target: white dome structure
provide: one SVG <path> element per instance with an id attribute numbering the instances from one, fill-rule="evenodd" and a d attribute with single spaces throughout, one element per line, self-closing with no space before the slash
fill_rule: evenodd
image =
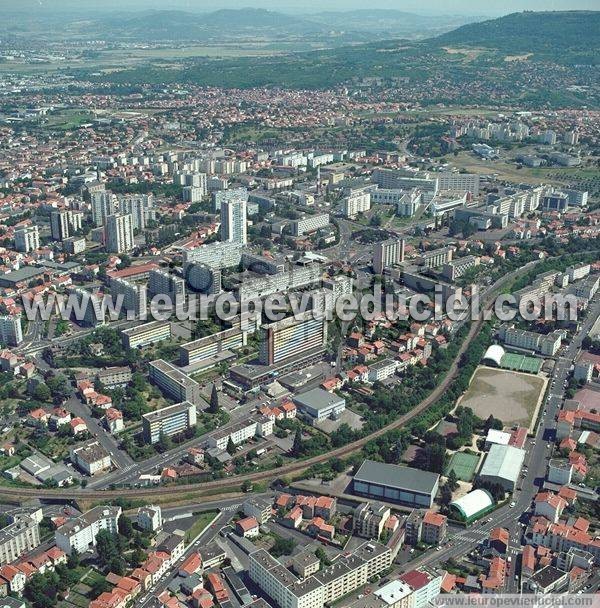
<path id="1" fill-rule="evenodd" d="M 494 502 L 491 495 L 487 490 L 481 489 L 476 489 L 450 503 L 450 509 L 454 511 L 458 518 L 464 521 L 469 522 L 493 508 Z"/>
<path id="2" fill-rule="evenodd" d="M 488 348 L 482 360 L 496 366 L 500 367 L 502 359 L 505 353 L 505 351 L 502 346 L 494 344 L 489 347 Z"/>

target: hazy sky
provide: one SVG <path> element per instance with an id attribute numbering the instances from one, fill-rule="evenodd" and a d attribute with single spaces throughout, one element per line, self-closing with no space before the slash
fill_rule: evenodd
<path id="1" fill-rule="evenodd" d="M 14 9 L 24 5 L 41 6 L 47 9 L 63 9 L 80 11 L 85 8 L 93 10 L 119 10 L 156 8 L 157 9 L 173 8 L 200 11 L 214 10 L 220 8 L 236 8 L 251 7 L 292 12 L 319 12 L 325 10 L 338 10 L 368 8 L 384 8 L 423 13 L 485 15 L 495 15 L 524 10 L 556 10 L 579 9 L 597 10 L 600 6 L 599 0 L 488 0 L 484 2 L 473 0 L 371 0 L 367 3 L 363 0 L 228 0 L 38 0 L 0 0 L 0 8 Z"/>

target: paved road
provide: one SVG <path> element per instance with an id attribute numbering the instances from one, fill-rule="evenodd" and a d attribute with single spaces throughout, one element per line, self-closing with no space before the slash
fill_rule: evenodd
<path id="1" fill-rule="evenodd" d="M 207 433 L 180 444 L 168 451 L 154 456 L 136 464 L 129 456 L 129 462 L 119 470 L 108 474 L 90 482 L 87 487 L 92 488 L 108 487 L 113 484 L 126 484 L 135 483 L 142 474 L 149 474 L 169 464 L 179 461 L 186 453 L 189 448 L 203 444 L 211 433 Z M 238 407 L 230 412 L 230 421 L 221 428 L 229 428 L 250 414 L 256 407 L 256 402 L 252 401 Z"/>
<path id="2" fill-rule="evenodd" d="M 227 525 L 231 521 L 236 510 L 234 507 L 230 506 L 222 510 L 213 524 L 209 525 L 186 549 L 182 556 L 163 576 L 150 590 L 135 601 L 133 605 L 138 607 L 149 608 L 162 605 L 156 599 L 168 586 L 178 573 L 178 568 L 192 552 L 200 550 L 204 546 L 213 541 L 221 528 Z"/>
<path id="3" fill-rule="evenodd" d="M 134 460 L 123 450 L 119 448 L 118 440 L 102 425 L 99 419 L 93 417 L 89 407 L 83 404 L 77 395 L 73 394 L 65 403 L 65 408 L 75 416 L 81 417 L 85 422 L 89 431 L 100 443 L 105 450 L 110 454 L 113 464 L 120 469 L 124 469 L 134 464 Z"/>

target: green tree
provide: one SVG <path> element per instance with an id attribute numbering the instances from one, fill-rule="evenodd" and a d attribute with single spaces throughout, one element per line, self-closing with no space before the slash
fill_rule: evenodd
<path id="1" fill-rule="evenodd" d="M 447 458 L 446 453 L 446 449 L 444 445 L 440 443 L 435 443 L 433 444 L 428 444 L 425 449 L 426 466 L 427 470 L 438 473 L 443 473 L 446 463 Z"/>
<path id="2" fill-rule="evenodd" d="M 97 597 L 103 593 L 108 591 L 112 588 L 111 584 L 107 582 L 105 578 L 96 578 L 93 583 L 91 587 L 90 595 L 93 597 Z"/>
<path id="3" fill-rule="evenodd" d="M 33 397 L 38 400 L 43 402 L 49 401 L 52 395 L 49 387 L 45 384 L 39 383 L 35 388 L 33 392 Z"/>
<path id="4" fill-rule="evenodd" d="M 68 557 L 67 561 L 67 565 L 69 569 L 73 570 L 79 567 L 80 563 L 80 556 L 79 552 L 75 549 L 74 548 Z"/>
<path id="5" fill-rule="evenodd" d="M 226 451 L 231 455 L 235 454 L 236 450 L 236 447 L 231 437 L 231 435 L 228 440 Z"/>
<path id="6" fill-rule="evenodd" d="M 302 431 L 300 427 L 296 429 L 296 431 L 291 451 L 292 456 L 301 456 L 304 450 L 304 447 L 302 437 Z"/>
<path id="7" fill-rule="evenodd" d="M 122 514 L 118 521 L 118 530 L 121 535 L 128 539 L 132 537 L 134 533 L 133 525 L 130 518 Z"/>
<path id="8" fill-rule="evenodd" d="M 449 487 L 449 488 L 453 493 L 459 487 L 458 480 L 455 472 L 454 469 L 451 469 L 448 476 L 447 483 Z"/>
<path id="9" fill-rule="evenodd" d="M 213 384 L 208 412 L 212 414 L 216 414 L 220 412 L 219 399 L 217 389 L 215 384 Z"/>
<path id="10" fill-rule="evenodd" d="M 319 559 L 321 567 L 321 568 L 325 568 L 331 565 L 331 562 L 328 557 L 327 554 L 322 547 L 318 547 L 315 551 L 315 556 Z"/>
<path id="11" fill-rule="evenodd" d="M 441 486 L 440 495 L 440 503 L 444 506 L 448 506 L 449 504 L 452 500 L 452 492 L 449 487 L 448 484 L 445 484 Z"/>

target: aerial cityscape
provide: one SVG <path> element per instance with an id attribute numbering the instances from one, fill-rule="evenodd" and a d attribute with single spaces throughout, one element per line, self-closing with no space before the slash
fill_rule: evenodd
<path id="1" fill-rule="evenodd" d="M 411 2 L 337 0 L 320 4 L 264 1 L 238 5 L 215 0 L 0 1 L 0 608 L 403 608 L 536 606 L 600 608 L 600 14 L 596 2 Z"/>

